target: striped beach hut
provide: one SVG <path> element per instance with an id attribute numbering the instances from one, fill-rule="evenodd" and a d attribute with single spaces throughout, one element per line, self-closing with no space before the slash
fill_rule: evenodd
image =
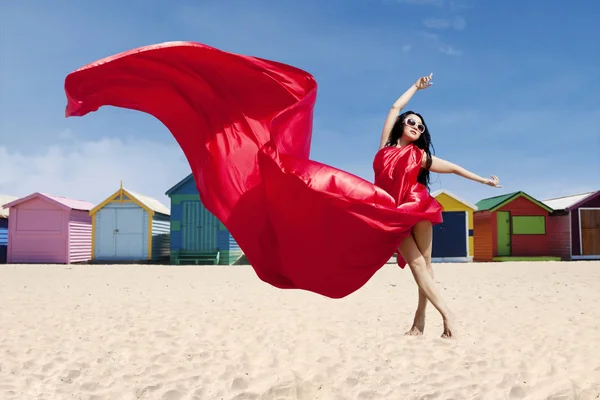
<path id="1" fill-rule="evenodd" d="M 550 247 L 550 236 L 548 228 L 549 215 L 553 210 L 542 202 L 521 191 L 519 191 L 481 200 L 475 205 L 479 208 L 474 214 L 474 261 L 540 261 L 559 260 L 562 258 L 552 255 L 553 251 Z"/>
<path id="2" fill-rule="evenodd" d="M 555 255 L 559 256 L 564 260 L 600 260 L 600 190 L 577 194 L 544 200 L 544 204 L 553 209 L 549 219 L 549 224 L 551 247 Z"/>
<path id="3" fill-rule="evenodd" d="M 3 208 L 3 205 L 13 201 L 18 197 L 5 195 L 0 195 L 0 264 L 6 263 L 7 257 L 8 233 L 8 221 L 9 209 Z"/>
<path id="4" fill-rule="evenodd" d="M 193 176 L 193 174 L 189 174 L 165 193 L 170 198 L 171 206 L 171 264 L 212 264 L 229 265 L 234 263 L 242 256 L 242 252 L 235 240 L 220 220 L 219 220 L 202 205 Z"/>
<path id="5" fill-rule="evenodd" d="M 52 263 L 66 264 L 90 261 L 91 255 L 91 219 L 88 212 L 92 209 L 93 204 L 83 201 L 36 192 L 30 195 L 5 204 L 3 208 L 9 208 L 8 242 L 7 257 L 7 263 Z"/>
<path id="6" fill-rule="evenodd" d="M 473 260 L 474 249 L 473 236 L 473 212 L 477 210 L 476 206 L 466 201 L 450 191 L 442 189 L 434 192 L 432 192 L 432 196 L 439 202 L 443 209 L 443 222 L 433 226 L 432 262 L 468 262 Z"/>
<path id="7" fill-rule="evenodd" d="M 124 188 L 121 182 L 120 188 L 91 210 L 90 214 L 92 218 L 92 258 L 94 262 L 157 262 L 169 260 L 169 232 L 170 212 L 168 208 L 155 199 Z"/>

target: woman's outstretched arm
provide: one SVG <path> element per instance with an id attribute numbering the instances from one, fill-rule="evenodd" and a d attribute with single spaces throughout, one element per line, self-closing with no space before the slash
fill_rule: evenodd
<path id="1" fill-rule="evenodd" d="M 431 86 L 432 72 L 429 76 L 421 77 L 396 100 L 392 106 L 386 118 L 382 132 L 379 149 L 383 148 L 388 139 L 392 129 L 400 112 L 408 103 L 412 97 L 417 91 Z"/>
<path id="2" fill-rule="evenodd" d="M 429 170 L 432 172 L 443 174 L 455 174 L 465 178 L 494 187 L 500 188 L 499 179 L 495 176 L 491 176 L 491 179 L 484 178 L 467 170 L 460 166 L 432 155 L 432 161 Z M 424 153 L 422 166 L 426 167 L 427 154 Z"/>

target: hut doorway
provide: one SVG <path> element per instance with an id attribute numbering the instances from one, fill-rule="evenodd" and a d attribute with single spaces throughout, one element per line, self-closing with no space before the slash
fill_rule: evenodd
<path id="1" fill-rule="evenodd" d="M 445 260 L 450 259 L 466 258 L 468 255 L 468 228 L 467 213 L 464 211 L 442 211 L 443 223 L 434 225 L 433 228 L 432 258 Z"/>
<path id="2" fill-rule="evenodd" d="M 125 259 L 138 258 L 143 259 L 144 227 L 144 213 L 142 208 L 105 208 L 99 213 L 100 219 L 99 224 L 101 228 L 98 244 L 97 258 L 121 258 Z"/>
<path id="3" fill-rule="evenodd" d="M 182 201 L 183 215 L 181 224 L 182 236 L 182 249 L 185 251 L 197 252 L 214 251 L 218 250 L 218 221 L 203 207 L 199 201 Z"/>
<path id="4" fill-rule="evenodd" d="M 506 211 L 497 211 L 497 255 L 501 257 L 504 256 L 511 256 L 511 233 L 510 212 Z"/>
<path id="5" fill-rule="evenodd" d="M 579 215 L 581 256 L 596 256 L 600 255 L 600 208 L 579 208 Z"/>

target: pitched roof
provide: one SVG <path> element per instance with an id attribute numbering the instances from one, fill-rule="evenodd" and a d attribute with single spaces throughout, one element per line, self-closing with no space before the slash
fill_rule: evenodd
<path id="1" fill-rule="evenodd" d="M 514 192 L 506 194 L 479 200 L 476 204 L 479 211 L 491 210 L 504 203 L 510 199 L 518 194 L 520 192 Z"/>
<path id="2" fill-rule="evenodd" d="M 150 212 L 155 212 L 170 216 L 170 209 L 157 200 L 148 196 L 131 191 L 125 188 L 121 185 L 119 189 L 103 201 L 91 209 L 91 214 L 94 214 L 114 200 L 122 195 L 130 198 L 140 206 Z"/>
<path id="3" fill-rule="evenodd" d="M 515 199 L 519 197 L 524 197 L 549 212 L 554 210 L 542 202 L 535 199 L 522 191 L 518 191 L 502 195 L 493 197 L 480 200 L 476 205 L 478 207 L 478 211 L 494 211 L 502 206 Z"/>
<path id="4" fill-rule="evenodd" d="M 50 201 L 64 208 L 75 210 L 90 211 L 94 206 L 93 204 L 85 201 L 47 194 L 45 193 L 36 192 L 24 197 L 20 198 L 4 205 L 3 208 L 13 207 L 30 200 L 34 198 L 42 198 Z"/>
<path id="5" fill-rule="evenodd" d="M 443 189 L 441 189 L 431 193 L 432 197 L 436 197 L 442 194 L 446 194 L 448 196 L 461 203 L 474 210 L 478 210 L 477 206 L 470 203 L 451 192 L 447 190 Z"/>
<path id="6" fill-rule="evenodd" d="M 170 215 L 170 209 L 162 204 L 156 199 L 125 189 L 125 191 L 152 210 L 156 212 L 161 213 L 166 215 Z"/>
<path id="7" fill-rule="evenodd" d="M 172 187 L 168 190 L 167 190 L 165 194 L 169 197 L 172 193 L 185 184 L 191 179 L 193 179 L 193 174 L 191 173 L 188 175 Z"/>
<path id="8" fill-rule="evenodd" d="M 556 210 L 561 210 L 570 208 L 592 197 L 597 194 L 600 194 L 600 190 L 598 191 L 594 191 L 566 196 L 544 200 L 543 201 L 546 205 Z"/>
<path id="9" fill-rule="evenodd" d="M 4 195 L 0 195 L 0 218 L 7 218 L 9 214 L 9 209 L 7 208 L 3 208 L 3 205 L 8 204 L 6 203 L 12 202 L 18 198 L 14 196 Z"/>
<path id="10" fill-rule="evenodd" d="M 93 204 L 85 201 L 58 196 L 48 194 L 40 193 L 42 195 L 48 197 L 48 198 L 64 205 L 72 209 L 77 210 L 87 211 L 91 210 L 94 206 Z"/>

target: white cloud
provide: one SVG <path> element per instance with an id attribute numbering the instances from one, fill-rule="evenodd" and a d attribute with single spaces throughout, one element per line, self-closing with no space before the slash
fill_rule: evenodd
<path id="1" fill-rule="evenodd" d="M 423 21 L 423 25 L 428 28 L 433 29 L 445 29 L 449 27 L 450 25 L 450 21 L 449 19 L 439 18 L 428 18 Z"/>
<path id="2" fill-rule="evenodd" d="M 444 44 L 439 44 L 438 50 L 444 54 L 452 56 L 459 56 L 463 54 L 464 53 L 460 50 L 450 45 Z"/>
<path id="3" fill-rule="evenodd" d="M 459 56 L 463 54 L 462 50 L 455 48 L 455 47 L 445 43 L 441 40 L 440 35 L 432 33 L 424 33 L 423 36 L 433 44 L 438 51 L 444 54 L 452 56 Z"/>
<path id="4" fill-rule="evenodd" d="M 168 198 L 164 194 L 170 187 L 189 174 L 190 168 L 178 145 L 155 141 L 137 140 L 123 140 L 115 138 L 102 138 L 98 140 L 73 142 L 63 140 L 70 134 L 64 132 L 58 135 L 63 141 L 48 147 L 41 153 L 18 152 L 0 145 L 0 193 L 21 197 L 36 192 L 43 192 L 87 201 L 95 204 L 100 202 L 120 187 L 120 183 L 134 191 L 156 198 L 168 206 Z"/>
<path id="5" fill-rule="evenodd" d="M 473 8 L 474 6 L 471 2 L 470 0 L 450 0 L 449 2 L 450 8 L 452 11 L 456 11 Z"/>
<path id="6" fill-rule="evenodd" d="M 457 30 L 463 30 L 466 26 L 466 21 L 464 17 L 460 16 L 456 16 L 452 19 L 448 18 L 428 18 L 423 21 L 423 25 L 428 28 L 433 29 L 447 29 L 451 27 Z"/>

